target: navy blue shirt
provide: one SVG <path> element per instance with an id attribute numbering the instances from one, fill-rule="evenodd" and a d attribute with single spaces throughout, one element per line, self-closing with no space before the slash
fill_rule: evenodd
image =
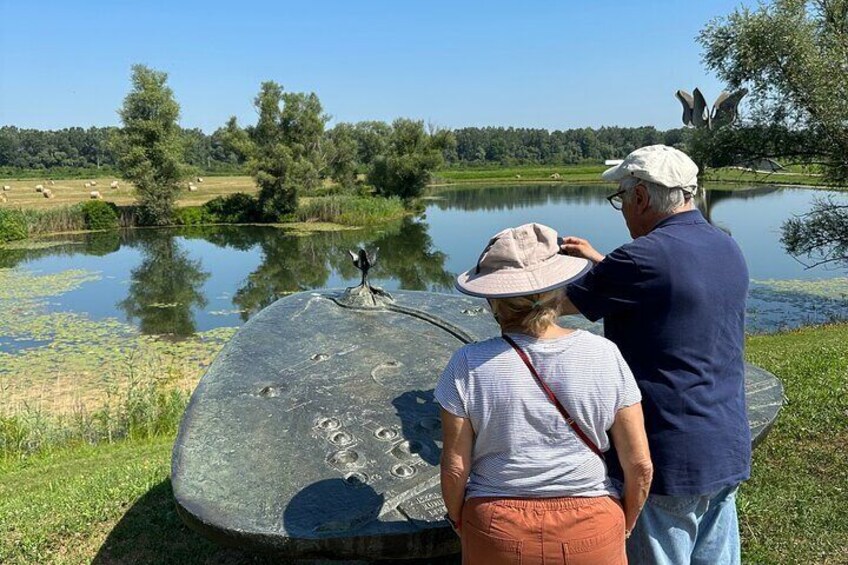
<path id="1" fill-rule="evenodd" d="M 743 255 L 733 239 L 708 223 L 697 209 L 675 214 L 659 222 L 650 233 L 616 249 L 582 278 L 566 288 L 569 299 L 590 320 L 604 319 L 605 336 L 616 344 L 630 367 L 642 392 L 646 428 L 654 471 L 651 493 L 677 496 L 704 495 L 744 480 L 750 476 L 751 440 L 746 411 L 744 375 L 744 319 L 749 276 Z M 607 458 L 610 476 L 622 480 L 622 472 L 615 452 L 611 448 Z"/>

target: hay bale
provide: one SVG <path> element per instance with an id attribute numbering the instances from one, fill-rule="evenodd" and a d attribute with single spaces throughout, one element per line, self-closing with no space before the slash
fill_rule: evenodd
<path id="1" fill-rule="evenodd" d="M 110 185 L 110 188 L 115 189 L 119 188 L 119 184 L 118 181 L 112 181 Z"/>
<path id="2" fill-rule="evenodd" d="M 198 183 L 202 183 L 203 182 L 203 178 L 201 177 L 197 177 L 197 179 L 196 179 Z"/>
<path id="3" fill-rule="evenodd" d="M 520 179 L 522 178 L 520 174 L 516 174 L 515 177 L 516 179 Z"/>
<path id="4" fill-rule="evenodd" d="M 91 186 L 90 182 L 86 182 L 85 184 L 84 182 L 84 187 L 87 189 L 91 187 Z"/>
<path id="5" fill-rule="evenodd" d="M 43 188 L 42 193 L 44 197 L 49 199 L 55 197 L 50 189 L 44 189 Z"/>
<path id="6" fill-rule="evenodd" d="M 90 194 L 90 198 L 99 200 L 102 199 L 102 196 L 100 192 L 98 191 L 91 191 Z"/>
<path id="7" fill-rule="evenodd" d="M 7 191 L 11 190 L 11 186 L 9 185 L 3 185 L 3 191 Z"/>
<path id="8" fill-rule="evenodd" d="M 194 184 L 189 184 L 188 189 L 190 192 L 194 192 L 198 190 L 197 186 L 193 185 Z"/>
<path id="9" fill-rule="evenodd" d="M 39 184 L 35 186 L 35 191 L 38 192 L 42 192 L 44 189 L 43 185 Z"/>
<path id="10" fill-rule="evenodd" d="M 55 185 L 55 181 L 51 179 L 49 182 L 51 186 L 54 186 Z"/>
<path id="11" fill-rule="evenodd" d="M 91 181 L 90 182 L 91 186 L 97 186 L 97 182 L 93 180 Z"/>

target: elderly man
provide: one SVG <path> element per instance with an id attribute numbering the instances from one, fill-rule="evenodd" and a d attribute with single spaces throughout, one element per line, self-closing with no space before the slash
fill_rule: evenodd
<path id="1" fill-rule="evenodd" d="M 738 246 L 728 235 L 707 223 L 692 201 L 697 189 L 697 166 L 687 155 L 673 148 L 659 145 L 640 148 L 602 175 L 605 180 L 619 182 L 618 191 L 607 198 L 614 208 L 621 211 L 633 240 L 603 257 L 587 241 L 573 236 L 563 239 L 562 251 L 597 263 L 585 277 L 567 287 L 566 313 L 581 313 L 592 321 L 604 318 L 605 336 L 616 344 L 632 370 L 643 395 L 644 417 L 654 469 L 654 482 L 643 512 L 627 543 L 628 558 L 636 564 L 732 564 L 741 562 L 735 498 L 738 485 L 750 476 L 751 439 L 746 414 L 743 355 L 745 304 L 749 279 L 746 264 Z M 613 452 L 607 459 L 611 477 L 622 477 L 618 459 Z"/>

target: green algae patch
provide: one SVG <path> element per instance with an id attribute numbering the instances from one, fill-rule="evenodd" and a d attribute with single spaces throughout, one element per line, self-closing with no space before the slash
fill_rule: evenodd
<path id="1" fill-rule="evenodd" d="M 81 245 L 85 242 L 80 241 L 62 240 L 50 240 L 28 239 L 26 240 L 16 241 L 0 244 L 0 251 L 7 250 L 41 250 L 48 249 L 70 245 Z"/>
<path id="2" fill-rule="evenodd" d="M 771 332 L 795 328 L 805 325 L 814 325 L 848 320 L 848 280 L 844 276 L 829 279 L 813 280 L 752 280 L 747 307 L 747 327 L 751 333 Z"/>
<path id="3" fill-rule="evenodd" d="M 84 315 L 70 312 L 49 312 L 49 300 L 99 278 L 99 274 L 81 270 L 71 270 L 53 274 L 40 274 L 18 269 L 0 269 L 0 334 L 9 341 L 0 353 L 0 415 L 8 416 L 33 411 L 43 414 L 89 413 L 108 404 L 111 398 L 120 397 L 127 387 L 140 378 L 189 392 L 223 346 L 235 332 L 236 328 L 218 328 L 183 339 L 167 339 L 143 334 L 133 326 L 117 319 L 93 320 Z"/>
<path id="4" fill-rule="evenodd" d="M 784 280 L 775 280 L 771 279 L 752 282 L 766 287 L 776 292 L 787 293 L 797 293 L 804 294 L 830 300 L 844 300 L 848 299 L 848 278 L 844 277 L 831 278 L 816 280 L 796 280 L 792 279 Z"/>

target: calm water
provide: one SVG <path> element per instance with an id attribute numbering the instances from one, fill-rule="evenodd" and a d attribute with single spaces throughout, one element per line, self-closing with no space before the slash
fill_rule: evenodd
<path id="1" fill-rule="evenodd" d="M 425 215 L 381 228 L 316 234 L 309 236 L 288 236 L 278 229 L 255 227 L 215 227 L 174 230 L 141 230 L 60 238 L 63 244 L 45 249 L 22 251 L 0 251 L 0 265 L 46 274 L 77 268 L 99 273 L 100 278 L 50 300 L 49 309 L 84 313 L 94 320 L 115 317 L 139 327 L 144 333 L 183 336 L 217 327 L 238 325 L 284 294 L 312 288 L 352 286 L 360 281 L 346 251 L 358 247 L 379 248 L 379 261 L 371 276 L 372 282 L 389 290 L 398 288 L 452 292 L 453 277 L 474 263 L 487 239 L 502 228 L 533 221 L 551 225 L 564 234 L 586 237 L 603 253 L 629 240 L 622 217 L 603 199 L 609 189 L 590 186 L 525 186 L 464 189 L 441 193 L 427 203 Z M 783 252 L 778 240 L 780 224 L 793 214 L 803 213 L 820 191 L 764 188 L 735 193 L 713 192 L 709 214 L 714 223 L 732 234 L 744 251 L 753 280 L 784 279 L 811 281 L 842 276 L 841 271 L 809 270 Z M 756 332 L 848 314 L 844 299 L 815 297 L 798 284 L 790 292 L 754 284 L 750 303 L 749 328 Z"/>

